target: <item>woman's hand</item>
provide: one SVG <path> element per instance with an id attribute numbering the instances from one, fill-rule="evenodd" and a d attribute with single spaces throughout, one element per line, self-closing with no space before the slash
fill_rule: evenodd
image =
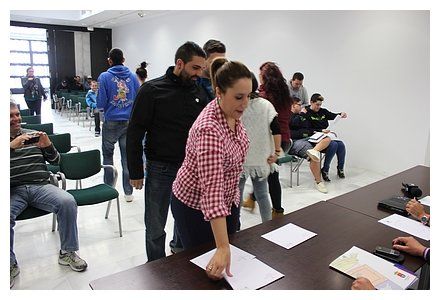
<path id="1" fill-rule="evenodd" d="M 274 154 L 270 155 L 267 159 L 267 163 L 270 164 L 275 163 L 277 161 L 278 157 L 276 154 Z"/>
<path id="2" fill-rule="evenodd" d="M 230 250 L 229 246 L 222 248 L 218 248 L 206 267 L 206 272 L 209 278 L 215 280 L 219 280 L 223 278 L 223 271 L 226 270 L 226 275 L 230 277 L 234 276 L 230 272 L 230 263 L 231 257 Z"/>

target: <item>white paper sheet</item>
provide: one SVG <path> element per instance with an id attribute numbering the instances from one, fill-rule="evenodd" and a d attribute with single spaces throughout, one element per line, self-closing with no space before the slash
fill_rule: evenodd
<path id="1" fill-rule="evenodd" d="M 233 266 L 237 264 L 241 261 L 248 260 L 254 258 L 255 258 L 255 256 L 238 248 L 233 245 L 230 245 L 231 257 L 231 266 Z M 214 249 L 191 260 L 190 261 L 205 270 L 210 260 L 213 256 L 216 250 L 215 247 Z"/>
<path id="2" fill-rule="evenodd" d="M 234 275 L 231 277 L 225 276 L 226 280 L 231 286 L 235 290 L 253 290 L 258 289 L 267 285 L 285 276 L 284 275 L 256 258 L 245 261 L 241 261 L 239 264 L 231 265 L 231 273 Z"/>
<path id="3" fill-rule="evenodd" d="M 415 275 L 399 268 L 397 264 L 396 265 L 355 246 L 352 247 L 352 248 L 330 263 L 330 267 L 338 270 L 354 278 L 360 277 L 360 276 L 368 278 L 377 289 L 382 290 L 388 290 L 405 289 L 411 285 L 417 278 Z"/>
<path id="4" fill-rule="evenodd" d="M 280 278 L 284 277 L 284 275 L 259 260 L 253 255 L 238 248 L 230 244 L 231 254 L 231 265 L 230 272 L 234 276 L 230 277 L 223 273 L 225 279 L 231 286 L 234 290 L 249 289 L 257 289 L 263 287 Z M 217 249 L 214 249 L 191 260 L 190 261 L 204 270 Z"/>
<path id="5" fill-rule="evenodd" d="M 329 126 L 327 128 L 328 130 L 333 131 L 336 125 L 339 121 L 341 118 L 340 114 L 339 116 L 338 114 L 333 121 L 334 122 L 330 122 Z"/>
<path id="6" fill-rule="evenodd" d="M 317 235 L 317 234 L 300 227 L 291 223 L 289 223 L 277 229 L 263 235 L 261 236 L 266 239 L 287 249 L 290 249 L 299 244 Z"/>
<path id="7" fill-rule="evenodd" d="M 430 227 L 424 225 L 420 222 L 403 216 L 396 214 L 394 214 L 389 216 L 378 221 L 378 222 L 391 227 L 405 232 L 411 235 L 416 236 L 422 239 L 430 241 Z"/>
<path id="8" fill-rule="evenodd" d="M 423 197 L 425 198 L 419 199 L 419 201 L 420 203 L 427 206 L 430 206 L 430 197 L 429 195 L 427 196 Z"/>

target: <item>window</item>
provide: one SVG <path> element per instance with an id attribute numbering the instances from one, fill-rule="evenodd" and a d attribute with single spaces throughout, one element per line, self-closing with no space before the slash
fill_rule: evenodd
<path id="1" fill-rule="evenodd" d="M 33 67 L 35 76 L 40 78 L 43 87 L 48 90 L 50 87 L 50 78 L 47 43 L 46 29 L 10 26 L 10 88 L 12 93 L 17 94 L 22 94 L 23 92 L 21 82 L 22 77 L 26 76 L 26 69 L 31 66 Z"/>

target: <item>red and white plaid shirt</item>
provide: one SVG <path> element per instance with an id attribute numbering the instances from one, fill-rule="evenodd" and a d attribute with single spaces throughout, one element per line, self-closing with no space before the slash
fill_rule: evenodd
<path id="1" fill-rule="evenodd" d="M 240 175 L 243 170 L 243 165 L 249 146 L 249 140 L 241 122 L 237 120 L 235 133 L 230 129 L 217 101 L 213 99 L 201 113 L 190 130 L 186 147 L 186 156 L 173 184 L 172 190 L 175 196 L 186 205 L 194 209 L 201 210 L 206 221 L 219 217 L 230 216 L 232 204 L 239 206 L 240 196 L 238 184 Z"/>

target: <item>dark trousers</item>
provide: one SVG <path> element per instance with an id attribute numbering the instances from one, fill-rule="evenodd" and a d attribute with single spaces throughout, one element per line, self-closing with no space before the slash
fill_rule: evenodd
<path id="1" fill-rule="evenodd" d="M 95 133 L 99 133 L 101 132 L 100 123 L 100 115 L 99 110 L 95 109 L 94 114 L 95 129 Z"/>
<path id="2" fill-rule="evenodd" d="M 35 100 L 29 100 L 25 99 L 25 101 L 30 111 L 30 116 L 37 115 L 41 115 L 41 99 Z"/>
<path id="3" fill-rule="evenodd" d="M 214 241 L 214 236 L 211 227 L 210 222 L 204 220 L 204 216 L 202 211 L 191 208 L 184 204 L 172 194 L 171 199 L 171 208 L 177 227 L 179 236 L 183 245 L 184 250 L 192 248 L 205 243 Z M 233 204 L 231 208 L 231 215 L 226 217 L 227 227 L 228 234 L 233 234 L 238 230 L 239 216 L 239 208 Z"/>
<path id="4" fill-rule="evenodd" d="M 272 172 L 268 177 L 269 195 L 270 193 L 272 203 L 272 207 L 279 212 L 283 212 L 284 210 L 282 207 L 281 202 L 282 198 L 281 187 L 279 179 L 279 173 L 277 172 Z M 288 153 L 289 149 L 288 148 L 290 144 L 289 142 L 282 141 L 281 146 L 284 152 Z"/>

